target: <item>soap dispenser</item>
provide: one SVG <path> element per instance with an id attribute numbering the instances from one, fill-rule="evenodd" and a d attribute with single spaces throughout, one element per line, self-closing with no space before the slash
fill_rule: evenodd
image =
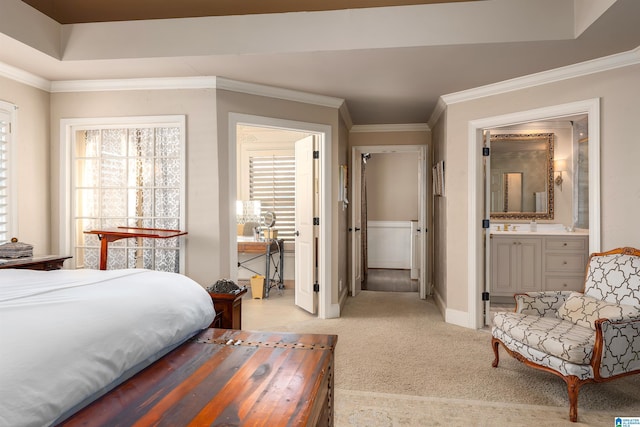
<path id="1" fill-rule="evenodd" d="M 530 222 L 530 231 L 532 232 L 536 232 L 537 230 L 537 223 L 535 220 L 535 219 Z"/>

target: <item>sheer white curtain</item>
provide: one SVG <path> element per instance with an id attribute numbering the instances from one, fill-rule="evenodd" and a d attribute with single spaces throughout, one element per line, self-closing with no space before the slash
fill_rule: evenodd
<path id="1" fill-rule="evenodd" d="M 100 243 L 96 235 L 87 235 L 82 231 L 123 226 L 180 230 L 181 220 L 181 208 L 184 174 L 181 155 L 181 129 L 177 127 L 147 127 L 105 127 L 82 130 L 76 133 L 74 165 L 75 169 L 73 186 L 76 266 L 80 268 L 98 268 Z M 109 245 L 108 269 L 135 268 L 145 268 L 162 271 L 180 272 L 180 238 L 158 239 L 135 238 L 116 241 Z"/>

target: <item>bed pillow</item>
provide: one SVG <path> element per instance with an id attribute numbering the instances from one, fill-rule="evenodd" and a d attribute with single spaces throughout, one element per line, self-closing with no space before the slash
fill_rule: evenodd
<path id="1" fill-rule="evenodd" d="M 557 317 L 571 322 L 581 326 L 588 327 L 595 330 L 595 320 L 602 318 L 606 318 L 615 321 L 621 320 L 629 318 L 640 317 L 640 307 L 606 302 L 583 294 L 573 292 L 558 309 Z"/>

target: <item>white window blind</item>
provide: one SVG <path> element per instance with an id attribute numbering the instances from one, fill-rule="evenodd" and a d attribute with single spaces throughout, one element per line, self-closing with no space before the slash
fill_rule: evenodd
<path id="1" fill-rule="evenodd" d="M 251 155 L 249 161 L 249 185 L 250 199 L 260 201 L 262 213 L 270 210 L 276 214 L 276 223 L 274 228 L 278 230 L 278 237 L 287 240 L 293 240 L 294 236 L 295 218 L 295 156 L 278 154 L 265 156 Z"/>
<path id="2" fill-rule="evenodd" d="M 12 212 L 15 202 L 11 197 L 12 193 L 11 188 L 12 184 L 11 179 L 10 161 L 12 137 L 11 130 L 11 125 L 15 108 L 13 105 L 2 102 L 0 102 L 0 244 L 7 242 L 12 236 L 10 234 L 15 232 L 12 228 L 12 221 L 16 219 L 13 217 Z"/>

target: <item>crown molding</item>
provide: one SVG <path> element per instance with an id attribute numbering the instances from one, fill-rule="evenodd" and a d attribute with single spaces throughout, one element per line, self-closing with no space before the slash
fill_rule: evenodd
<path id="1" fill-rule="evenodd" d="M 453 104 L 524 89 L 565 80 L 639 64 L 640 62 L 640 46 L 632 50 L 625 52 L 604 57 L 550 70 L 537 73 L 471 89 L 440 96 L 445 104 L 449 105 Z"/>
<path id="2" fill-rule="evenodd" d="M 50 83 L 50 89 L 51 93 L 72 92 L 146 90 L 217 89 L 286 100 L 340 109 L 346 123 L 351 123 L 350 115 L 342 108 L 345 103 L 343 99 L 253 83 L 243 82 L 216 76 L 204 76 L 200 77 L 141 78 L 133 79 L 55 81 Z"/>
<path id="3" fill-rule="evenodd" d="M 347 101 L 343 102 L 339 109 L 340 114 L 348 130 L 350 131 L 354 125 L 354 124 L 347 106 L 346 102 Z"/>
<path id="4" fill-rule="evenodd" d="M 361 133 L 365 132 L 369 133 L 384 132 L 426 132 L 430 131 L 430 127 L 425 123 L 414 123 L 412 124 L 388 124 L 366 125 L 356 125 L 352 126 L 350 132 L 353 133 Z"/>
<path id="5" fill-rule="evenodd" d="M 264 85 L 233 80 L 222 77 L 216 77 L 216 89 L 227 90 L 248 94 L 268 97 L 322 106 L 339 109 L 344 102 L 343 99 L 321 95 L 314 94 L 288 89 Z"/>
<path id="6" fill-rule="evenodd" d="M 2 62 L 0 62 L 0 77 L 4 77 L 29 86 L 49 92 L 51 89 L 51 82 L 48 80 L 28 72 Z"/>
<path id="7" fill-rule="evenodd" d="M 442 96 L 440 96 L 432 113 L 427 123 L 430 128 L 433 129 L 442 114 L 446 109 L 447 105 L 444 100 Z"/>
<path id="8" fill-rule="evenodd" d="M 51 82 L 51 93 L 72 92 L 116 91 L 141 90 L 160 90 L 183 89 L 203 89 L 216 87 L 216 77 L 182 77 L 178 78 L 171 77 L 167 78 L 143 78 L 121 79 L 82 80 L 60 81 L 55 81 Z"/>

